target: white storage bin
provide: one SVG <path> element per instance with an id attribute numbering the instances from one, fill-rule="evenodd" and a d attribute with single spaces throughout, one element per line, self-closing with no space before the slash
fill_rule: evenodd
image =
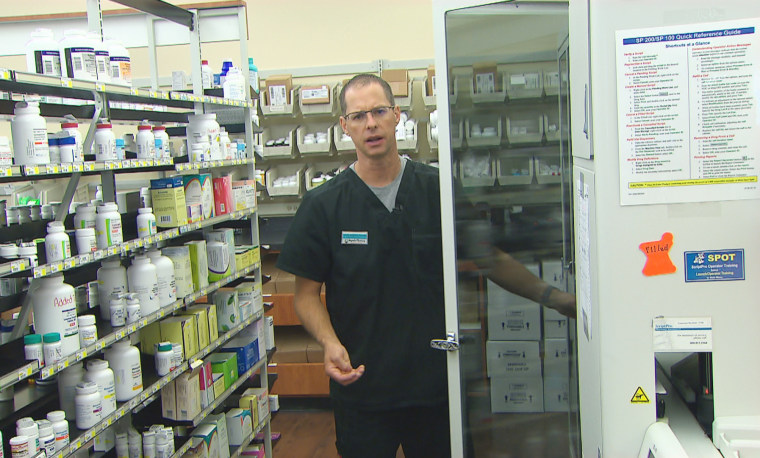
<path id="1" fill-rule="evenodd" d="M 556 96 L 559 94 L 560 80 L 559 72 L 557 62 L 547 62 L 542 64 L 542 77 L 543 81 L 544 95 L 549 96 Z"/>
<path id="2" fill-rule="evenodd" d="M 502 152 L 496 157 L 497 175 L 498 183 L 503 186 L 514 185 L 523 185 L 532 183 L 534 174 L 534 159 L 532 155 L 527 155 L 515 154 L 508 150 Z"/>
<path id="3" fill-rule="evenodd" d="M 327 103 L 311 104 L 307 103 L 305 104 L 300 92 L 305 89 L 302 86 L 299 90 L 298 102 L 301 113 L 305 116 L 312 115 L 337 114 L 339 107 L 338 94 L 339 96 L 340 85 L 335 84 L 331 85 L 327 84 L 317 84 L 308 86 L 324 86 L 329 96 L 330 101 Z M 312 92 L 318 92 L 317 88 Z"/>
<path id="4" fill-rule="evenodd" d="M 321 124 L 310 124 L 307 126 L 299 126 L 297 129 L 296 134 L 298 150 L 302 155 L 317 154 L 329 154 L 331 150 L 331 146 L 333 137 L 333 130 L 329 123 L 323 123 Z M 304 143 L 304 138 L 309 134 L 315 134 L 318 132 L 323 132 L 327 133 L 327 141 L 323 143 Z"/>
<path id="5" fill-rule="evenodd" d="M 458 121 L 454 120 L 451 127 L 451 148 L 461 148 L 464 136 L 464 120 L 460 120 Z"/>
<path id="6" fill-rule="evenodd" d="M 333 142 L 338 153 L 355 153 L 356 151 L 355 144 L 350 137 L 346 140 L 342 140 L 343 133 L 344 133 L 340 123 L 336 123 L 333 127 Z"/>
<path id="7" fill-rule="evenodd" d="M 288 127 L 268 127 L 263 129 L 262 136 L 262 145 L 263 149 L 262 153 L 262 157 L 295 157 L 295 133 L 296 129 L 289 130 Z M 276 146 L 266 146 L 267 142 L 278 139 L 280 138 L 284 138 L 288 139 L 290 145 Z"/>
<path id="8" fill-rule="evenodd" d="M 418 132 L 419 124 L 417 119 L 414 119 L 414 133 L 412 139 L 406 139 L 402 140 L 397 138 L 397 146 L 399 151 L 416 151 L 418 142 Z"/>
<path id="9" fill-rule="evenodd" d="M 282 164 L 273 166 L 266 171 L 266 185 L 269 196 L 284 196 L 301 195 L 302 191 L 303 171 L 304 167 L 300 164 Z M 295 183 L 283 186 L 275 185 L 275 181 L 279 178 L 295 176 Z"/>
<path id="10" fill-rule="evenodd" d="M 480 116 L 465 119 L 465 134 L 467 138 L 467 145 L 472 147 L 483 146 L 499 146 L 501 142 L 502 132 L 502 121 L 500 117 L 490 116 Z M 481 134 L 488 129 L 495 129 L 497 135 L 485 135 Z M 479 128 L 481 135 L 472 135 L 474 129 Z"/>
<path id="11" fill-rule="evenodd" d="M 510 100 L 541 97 L 543 93 L 543 76 L 540 63 L 532 63 L 530 64 L 511 64 L 500 66 L 505 73 L 505 78 L 507 93 Z"/>
<path id="12" fill-rule="evenodd" d="M 437 150 L 438 148 L 438 139 L 431 136 L 431 125 L 429 121 L 427 124 L 426 122 L 426 128 L 428 143 L 432 151 L 433 150 Z"/>
<path id="13" fill-rule="evenodd" d="M 471 150 L 464 153 L 457 162 L 458 176 L 462 185 L 466 187 L 493 186 L 495 181 L 496 172 L 495 174 L 496 165 L 491 157 L 490 152 L 482 150 Z"/>
<path id="14" fill-rule="evenodd" d="M 297 96 L 299 88 L 295 87 L 290 90 L 290 103 L 285 105 L 271 106 L 268 103 L 267 97 L 261 97 L 261 103 L 260 105 L 263 116 L 283 115 L 292 116 L 296 113 L 295 107 L 298 107 Z"/>
<path id="15" fill-rule="evenodd" d="M 537 183 L 542 184 L 553 183 L 557 183 L 561 181 L 561 165 L 559 148 L 554 154 L 546 154 L 536 155 L 534 158 L 534 167 Z"/>
<path id="16" fill-rule="evenodd" d="M 544 130 L 544 134 L 547 142 L 560 142 L 561 136 L 569 140 L 569 134 L 565 128 L 563 133 L 559 130 L 564 126 L 560 126 L 559 114 L 556 110 L 545 112 L 543 122 Z"/>
<path id="17" fill-rule="evenodd" d="M 543 136 L 543 115 L 533 110 L 523 111 L 514 111 L 514 109 L 506 119 L 506 136 L 510 145 L 529 144 L 534 144 L 541 143 Z"/>
<path id="18" fill-rule="evenodd" d="M 502 103 L 506 101 L 507 93 L 505 86 L 505 76 L 503 72 L 497 70 L 497 78 L 495 82 L 495 93 L 475 93 L 475 77 L 474 72 L 470 78 L 470 95 L 472 102 L 476 104 L 481 103 Z"/>
<path id="19" fill-rule="evenodd" d="M 349 164 L 341 162 L 320 162 L 312 164 L 305 170 L 304 177 L 305 189 L 308 191 L 317 187 L 325 183 L 323 182 L 316 184 L 312 182 L 313 178 L 317 175 L 318 172 L 327 173 L 339 168 L 341 169 L 341 173 Z"/>

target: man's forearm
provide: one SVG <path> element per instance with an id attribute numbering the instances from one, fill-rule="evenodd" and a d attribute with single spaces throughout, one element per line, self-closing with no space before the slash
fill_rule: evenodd
<path id="1" fill-rule="evenodd" d="M 313 294 L 297 293 L 295 297 L 295 311 L 300 320 L 308 332 L 321 344 L 324 349 L 328 344 L 339 342 L 332 325 L 327 311 L 318 294 Z"/>
<path id="2" fill-rule="evenodd" d="M 492 264 L 489 266 L 488 277 L 501 287 L 513 293 L 529 299 L 535 302 L 541 302 L 544 294 L 550 286 L 527 269 L 519 262 L 509 255 L 499 250 L 495 250 L 493 255 Z"/>

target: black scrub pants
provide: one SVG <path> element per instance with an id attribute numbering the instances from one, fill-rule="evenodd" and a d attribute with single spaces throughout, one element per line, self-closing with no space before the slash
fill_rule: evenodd
<path id="1" fill-rule="evenodd" d="M 451 456 L 448 404 L 432 406 L 420 406 L 378 411 L 357 410 L 343 406 L 338 402 L 333 402 L 337 438 L 336 447 L 342 458 L 395 458 L 397 449 L 401 445 L 405 458 L 446 458 Z"/>

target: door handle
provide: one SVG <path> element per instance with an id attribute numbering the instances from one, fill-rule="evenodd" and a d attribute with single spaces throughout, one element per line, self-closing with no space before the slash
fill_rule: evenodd
<path id="1" fill-rule="evenodd" d="M 447 351 L 451 352 L 454 351 L 458 351 L 459 347 L 459 342 L 456 337 L 456 333 L 452 332 L 447 332 L 447 339 L 431 339 L 430 344 L 431 348 L 438 350 Z"/>
<path id="2" fill-rule="evenodd" d="M 583 131 L 585 135 L 588 141 L 589 135 L 589 117 L 588 84 L 584 84 L 584 120 Z"/>

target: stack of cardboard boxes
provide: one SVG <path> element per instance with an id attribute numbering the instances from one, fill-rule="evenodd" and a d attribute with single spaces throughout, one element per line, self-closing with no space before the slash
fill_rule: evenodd
<path id="1" fill-rule="evenodd" d="M 553 311 L 522 297 L 509 293 L 488 279 L 487 285 L 488 315 L 488 340 L 486 344 L 487 375 L 490 379 L 492 413 L 567 411 L 569 369 L 567 345 L 567 319 Z M 561 261 L 544 261 L 546 272 L 552 280 L 558 274 L 556 280 L 548 283 L 559 288 L 562 282 Z M 539 264 L 531 263 L 524 266 L 535 275 L 541 277 Z"/>

